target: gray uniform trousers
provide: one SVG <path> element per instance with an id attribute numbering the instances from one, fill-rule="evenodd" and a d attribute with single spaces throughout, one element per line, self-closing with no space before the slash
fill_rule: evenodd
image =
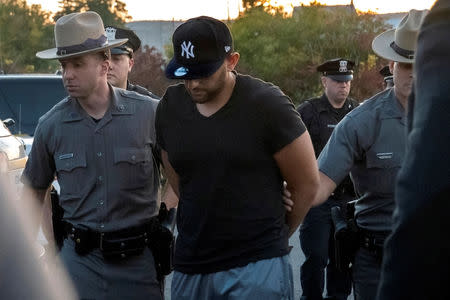
<path id="1" fill-rule="evenodd" d="M 156 273 L 154 265 L 154 259 L 150 249 L 146 248 L 141 255 L 133 256 L 117 262 L 106 262 L 103 257 L 99 249 L 95 249 L 87 255 L 80 256 L 75 252 L 74 243 L 71 239 L 66 239 L 60 253 L 61 258 L 72 280 L 80 299 L 84 300 L 91 299 L 99 300 L 126 299 L 162 299 L 162 297 L 159 283 L 156 278 Z"/>

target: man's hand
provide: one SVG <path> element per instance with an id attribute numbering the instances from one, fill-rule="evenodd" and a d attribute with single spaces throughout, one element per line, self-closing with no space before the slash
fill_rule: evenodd
<path id="1" fill-rule="evenodd" d="M 291 212 L 293 208 L 294 203 L 291 198 L 292 196 L 290 192 L 287 188 L 287 184 L 285 180 L 283 183 L 283 203 L 286 209 L 286 211 Z"/>

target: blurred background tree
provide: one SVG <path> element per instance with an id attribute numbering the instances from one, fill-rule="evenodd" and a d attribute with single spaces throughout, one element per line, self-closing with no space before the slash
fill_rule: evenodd
<path id="1" fill-rule="evenodd" d="M 50 13 L 41 10 L 41 6 L 37 5 L 27 6 L 26 0 L 0 0 L 0 71 L 6 73 L 14 73 L 53 72 L 57 67 L 58 63 L 54 61 L 43 60 L 36 58 L 35 53 L 40 50 L 54 47 L 53 36 L 53 26 L 50 20 Z"/>
<path id="2" fill-rule="evenodd" d="M 164 70 L 166 62 L 162 54 L 154 47 L 150 47 L 146 45 L 143 49 L 140 49 L 134 53 L 134 66 L 129 76 L 130 82 L 141 85 L 160 97 L 162 96 L 169 85 L 177 82 L 169 80 L 165 77 Z"/>
<path id="3" fill-rule="evenodd" d="M 371 42 L 375 36 L 389 27 L 375 14 L 357 12 L 344 8 L 329 9 L 314 1 L 308 6 L 300 6 L 291 16 L 287 16 L 282 10 L 274 8 L 259 1 L 249 1 L 243 0 L 243 4 L 246 9 L 231 26 L 235 44 L 235 49 L 242 55 L 237 70 L 277 84 L 297 105 L 304 100 L 321 94 L 320 74 L 316 72 L 316 66 L 329 59 L 341 57 L 354 60 L 357 65 L 353 82 L 351 96 L 358 100 L 362 100 L 376 93 L 381 87 L 382 78 L 377 72 L 385 62 L 377 58 L 371 50 Z"/>
<path id="4" fill-rule="evenodd" d="M 59 9 L 57 13 L 55 13 L 54 19 L 55 21 L 64 15 L 75 12 L 94 11 L 98 13 L 102 18 L 104 25 L 116 26 L 121 27 L 127 22 L 131 20 L 131 16 L 129 16 L 126 8 L 126 4 L 122 1 L 118 0 L 59 0 Z"/>

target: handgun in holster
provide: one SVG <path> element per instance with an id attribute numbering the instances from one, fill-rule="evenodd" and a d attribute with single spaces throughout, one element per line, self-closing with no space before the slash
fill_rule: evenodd
<path id="1" fill-rule="evenodd" d="M 53 231 L 55 243 L 56 247 L 58 251 L 62 248 L 64 240 L 65 234 L 65 230 L 63 220 L 63 216 L 64 212 L 63 208 L 59 205 L 59 196 L 55 188 L 52 185 L 51 189 L 50 194 L 52 213 L 52 217 Z"/>
<path id="2" fill-rule="evenodd" d="M 358 229 L 354 221 L 355 201 L 347 202 L 346 215 L 344 216 L 339 206 L 335 206 L 331 208 L 331 215 L 335 230 L 334 238 L 335 242 L 335 260 L 337 269 L 343 272 L 348 271 L 353 263 L 356 252 L 359 246 L 359 234 Z"/>
<path id="3" fill-rule="evenodd" d="M 163 279 L 167 275 L 171 273 L 173 269 L 173 259 L 175 247 L 175 241 L 173 233 L 176 217 L 176 209 L 174 208 L 167 210 L 165 203 L 161 203 L 161 204 L 158 216 L 154 220 L 154 228 L 151 234 L 150 245 L 149 245 L 154 257 L 158 280 Z"/>

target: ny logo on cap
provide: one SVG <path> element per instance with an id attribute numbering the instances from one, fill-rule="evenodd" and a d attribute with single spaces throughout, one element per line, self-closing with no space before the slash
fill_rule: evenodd
<path id="1" fill-rule="evenodd" d="M 185 41 L 183 41 L 183 43 L 181 45 L 182 51 L 181 56 L 185 56 L 187 60 L 188 59 L 191 57 L 194 58 L 195 56 L 193 52 L 194 46 L 189 40 L 188 44 L 187 45 Z"/>
<path id="2" fill-rule="evenodd" d="M 342 60 L 338 62 L 340 63 L 339 73 L 340 72 L 345 72 L 349 71 L 347 69 L 347 61 Z"/>

